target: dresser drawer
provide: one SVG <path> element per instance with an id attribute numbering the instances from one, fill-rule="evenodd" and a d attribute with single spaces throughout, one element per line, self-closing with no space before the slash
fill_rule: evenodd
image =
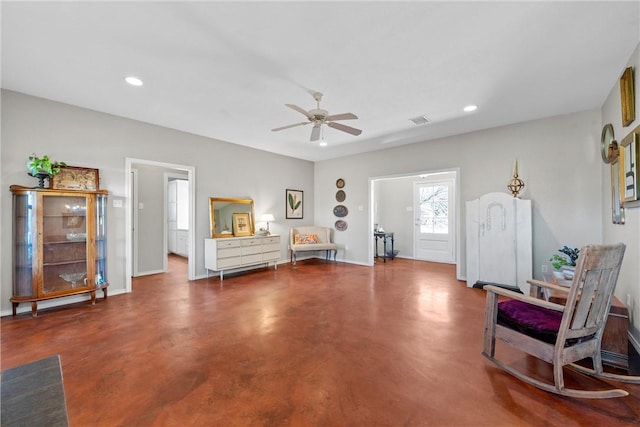
<path id="1" fill-rule="evenodd" d="M 218 249 L 219 249 L 235 247 L 240 247 L 240 241 L 236 240 L 228 239 L 223 239 L 215 241 Z"/>
<path id="2" fill-rule="evenodd" d="M 227 248 L 218 250 L 217 253 L 217 259 L 221 259 L 240 256 L 242 253 L 242 248 L 238 247 L 230 247 L 232 248 Z"/>
<path id="3" fill-rule="evenodd" d="M 246 239 L 240 241 L 242 247 L 260 246 L 261 244 L 261 240 L 259 239 Z"/>
<path id="4" fill-rule="evenodd" d="M 271 236 L 263 239 L 263 245 L 266 245 L 275 244 L 279 245 L 280 241 L 280 237 L 278 236 Z"/>
<path id="5" fill-rule="evenodd" d="M 262 262 L 262 253 L 256 253 L 258 254 L 247 255 L 243 255 L 241 258 L 242 265 L 246 265 L 260 263 Z"/>
<path id="6" fill-rule="evenodd" d="M 241 251 L 242 256 L 250 255 L 252 254 L 261 253 L 262 251 L 262 246 L 258 245 L 254 246 L 243 247 L 242 246 Z"/>
<path id="7" fill-rule="evenodd" d="M 263 255 L 263 261 L 275 261 L 280 259 L 280 251 L 278 250 L 279 251 L 268 252 L 264 252 Z"/>
<path id="8" fill-rule="evenodd" d="M 217 262 L 217 268 L 218 270 L 222 270 L 228 268 L 236 267 L 241 265 L 241 257 L 237 256 L 237 257 L 218 259 Z"/>
<path id="9" fill-rule="evenodd" d="M 274 243 L 276 244 L 271 243 L 273 244 L 266 244 L 262 246 L 262 250 L 263 252 L 267 252 L 280 251 L 280 247 L 279 243 Z"/>

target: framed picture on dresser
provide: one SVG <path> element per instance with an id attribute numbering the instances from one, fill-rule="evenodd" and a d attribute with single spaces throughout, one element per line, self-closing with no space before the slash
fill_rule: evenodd
<path id="1" fill-rule="evenodd" d="M 249 213 L 233 213 L 232 217 L 233 221 L 233 235 L 237 237 L 246 236 L 251 236 L 252 234 L 251 228 L 250 217 Z"/>

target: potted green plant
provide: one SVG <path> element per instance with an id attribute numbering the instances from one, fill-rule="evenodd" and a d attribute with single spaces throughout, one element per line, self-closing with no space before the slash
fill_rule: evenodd
<path id="1" fill-rule="evenodd" d="M 44 188 L 44 180 L 49 179 L 60 172 L 60 168 L 66 166 L 65 162 L 52 161 L 47 154 L 40 158 L 34 153 L 28 157 L 27 167 L 30 176 L 33 176 L 39 179 L 39 188 Z"/>
<path id="2" fill-rule="evenodd" d="M 575 269 L 577 259 L 578 259 L 580 250 L 577 248 L 571 248 L 565 245 L 562 249 L 557 250 L 564 255 L 554 254 L 550 259 L 551 263 L 554 269 L 558 272 L 563 272 L 558 274 L 558 276 L 564 276 L 565 278 L 570 279 L 573 277 L 573 273 Z"/>
<path id="3" fill-rule="evenodd" d="M 552 265 L 556 270 L 560 270 L 567 267 L 575 267 L 577 259 L 578 259 L 580 250 L 577 248 L 571 248 L 565 245 L 565 246 L 557 251 L 565 255 L 554 254 L 550 259 Z"/>

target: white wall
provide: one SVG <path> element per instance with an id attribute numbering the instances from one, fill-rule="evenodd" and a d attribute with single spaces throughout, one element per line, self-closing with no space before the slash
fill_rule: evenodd
<path id="1" fill-rule="evenodd" d="M 138 252 L 137 256 L 138 266 L 137 270 L 140 275 L 164 271 L 164 259 L 166 255 L 163 250 L 164 244 L 164 213 L 166 209 L 164 202 L 164 174 L 167 169 L 145 165 L 136 165 L 138 182 L 138 205 L 137 209 L 138 219 Z M 139 209 L 141 203 L 144 209 Z"/>
<path id="2" fill-rule="evenodd" d="M 1 209 L 2 245 L 0 297 L 2 314 L 9 313 L 12 281 L 11 254 L 11 195 L 7 188 L 12 184 L 35 186 L 34 178 L 27 176 L 25 165 L 27 157 L 33 152 L 50 155 L 54 160 L 64 161 L 71 165 L 100 168 L 101 188 L 109 190 L 111 199 L 122 199 L 125 206 L 115 209 L 110 201 L 107 214 L 109 293 L 114 294 L 125 291 L 125 220 L 129 201 L 125 197 L 125 157 L 192 166 L 196 169 L 195 256 L 196 274 L 205 276 L 202 240 L 210 235 L 208 197 L 250 197 L 254 199 L 256 217 L 265 212 L 273 213 L 276 220 L 270 224 L 271 233 L 286 235 L 290 226 L 314 223 L 314 163 L 248 148 L 199 136 L 9 91 L 2 90 L 1 169 Z M 285 220 L 284 197 L 286 188 L 303 189 L 305 196 L 305 220 Z M 288 259 L 286 239 L 282 239 L 282 259 Z M 28 304 L 19 310 L 29 310 Z"/>
<path id="3" fill-rule="evenodd" d="M 413 177 L 411 178 L 402 178 L 383 180 L 374 182 L 377 196 L 375 203 L 377 207 L 377 217 L 376 222 L 386 231 L 394 233 L 394 249 L 398 251 L 398 257 L 414 258 L 413 241 L 413 235 L 414 227 L 413 212 L 407 212 L 406 207 L 413 205 L 413 181 L 417 178 Z M 379 254 L 383 252 L 381 241 L 379 244 Z"/>
<path id="4" fill-rule="evenodd" d="M 475 132 L 422 143 L 318 162 L 315 167 L 316 209 L 316 225 L 333 226 L 336 219 L 331 211 L 335 203 L 335 180 L 345 178 L 347 198 L 344 204 L 349 208 L 348 230 L 336 234 L 336 242 L 348 247 L 344 259 L 355 263 L 370 264 L 370 198 L 369 179 L 373 178 L 459 168 L 459 216 L 464 219 L 466 214 L 464 203 L 488 192 L 499 191 L 507 192 L 506 186 L 513 173 L 514 160 L 518 158 L 520 175 L 526 186 L 522 197 L 533 201 L 533 254 L 534 276 L 541 278 L 541 264 L 549 264 L 549 257 L 564 245 L 579 246 L 602 241 L 601 205 L 603 195 L 601 189 L 602 171 L 598 148 L 600 129 L 600 112 L 593 110 Z M 458 269 L 464 279 L 466 258 L 462 250 Z M 464 221 L 460 221 L 460 245 L 464 248 L 465 236 Z"/>
<path id="5" fill-rule="evenodd" d="M 640 342 L 640 207 L 630 208 L 625 209 L 625 225 L 614 225 L 611 220 L 611 185 L 610 166 L 600 161 L 602 178 L 601 187 L 603 202 L 601 209 L 603 224 L 603 238 L 605 243 L 613 243 L 622 242 L 627 245 L 625 255 L 616 290 L 616 296 L 626 304 L 628 294 L 630 299 L 630 308 L 633 328 L 632 333 L 636 341 L 636 348 Z M 627 128 L 622 126 L 619 80 L 615 82 L 601 110 L 601 120 L 603 125 L 609 123 L 613 124 L 616 140 L 620 141 L 640 124 L 640 43 L 630 58 L 627 64 L 620 67 L 620 74 L 629 66 L 634 67 L 634 75 L 636 118 Z"/>

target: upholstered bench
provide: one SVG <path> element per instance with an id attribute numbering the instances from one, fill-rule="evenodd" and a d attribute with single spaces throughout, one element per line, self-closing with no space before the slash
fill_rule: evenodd
<path id="1" fill-rule="evenodd" d="M 291 227 L 289 235 L 289 243 L 291 262 L 295 267 L 296 261 L 296 256 L 298 252 L 309 251 L 326 251 L 326 260 L 330 259 L 331 253 L 333 253 L 333 259 L 336 260 L 337 245 L 331 241 L 331 229 L 328 227 L 312 226 L 302 226 L 298 227 Z"/>

